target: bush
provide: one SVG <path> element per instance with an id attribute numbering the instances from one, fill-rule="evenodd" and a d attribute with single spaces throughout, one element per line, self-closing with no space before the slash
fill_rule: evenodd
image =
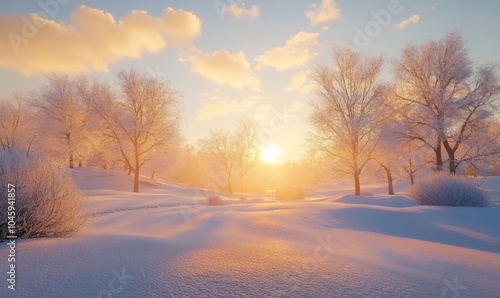
<path id="1" fill-rule="evenodd" d="M 446 174 L 433 174 L 425 179 L 417 183 L 409 189 L 408 193 L 410 197 L 414 199 L 421 205 L 450 206 L 466 206 L 483 207 L 488 206 L 489 202 L 487 194 L 479 186 L 469 179 L 463 177 L 459 177 Z"/>
<path id="2" fill-rule="evenodd" d="M 212 195 L 207 198 L 207 206 L 214 206 L 225 205 L 225 203 L 223 199 L 216 195 Z"/>
<path id="3" fill-rule="evenodd" d="M 277 200 L 297 200 L 304 199 L 304 191 L 299 187 L 285 187 L 283 188 L 277 189 L 276 193 L 275 195 Z"/>
<path id="4" fill-rule="evenodd" d="M 38 157 L 26 157 L 25 153 L 0 150 L 0 193 L 2 198 L 0 202 L 0 239 L 6 239 L 9 218 L 7 213 L 9 205 L 7 198 L 8 184 L 15 185 L 15 235 L 19 238 L 52 237 L 68 236 L 80 229 L 86 220 L 82 213 L 85 200 L 81 193 L 72 180 L 67 171 L 56 167 Z"/>

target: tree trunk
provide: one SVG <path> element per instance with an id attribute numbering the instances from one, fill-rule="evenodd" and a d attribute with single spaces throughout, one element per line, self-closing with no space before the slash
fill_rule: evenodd
<path id="1" fill-rule="evenodd" d="M 73 153 L 71 147 L 71 134 L 66 134 L 67 139 L 67 143 L 69 152 L 69 168 L 74 168 L 74 164 Z"/>
<path id="2" fill-rule="evenodd" d="M 78 167 L 83 167 L 83 164 L 81 158 L 79 161 Z"/>
<path id="3" fill-rule="evenodd" d="M 137 154 L 136 155 L 135 165 L 134 174 L 134 183 L 133 192 L 139 193 L 139 182 L 140 166 Z"/>
<path id="4" fill-rule="evenodd" d="M 410 181 L 411 185 L 414 185 L 414 175 L 415 171 L 413 169 L 413 164 L 411 156 L 410 155 L 409 162 L 409 171 L 406 172 L 408 173 L 410 177 Z"/>
<path id="5" fill-rule="evenodd" d="M 455 175 L 457 169 L 455 155 L 456 149 L 452 148 L 451 147 L 447 140 L 446 139 L 443 143 L 446 151 L 448 155 L 449 161 L 449 173 Z"/>
<path id="6" fill-rule="evenodd" d="M 355 195 L 359 196 L 361 194 L 360 187 L 360 179 L 359 174 L 354 174 L 355 190 Z"/>
<path id="7" fill-rule="evenodd" d="M 436 171 L 441 172 L 442 170 L 443 165 L 442 154 L 441 144 L 441 140 L 438 141 L 438 145 L 434 150 L 434 151 L 436 155 Z"/>
<path id="8" fill-rule="evenodd" d="M 389 167 L 385 167 L 384 165 L 384 169 L 386 173 L 388 184 L 388 194 L 390 195 L 394 195 L 393 179 L 392 176 L 391 172 Z"/>
<path id="9" fill-rule="evenodd" d="M 449 156 L 449 170 L 450 174 L 451 174 L 455 175 L 456 173 L 457 168 L 456 165 L 456 161 L 454 156 L 454 152 L 453 154 Z"/>

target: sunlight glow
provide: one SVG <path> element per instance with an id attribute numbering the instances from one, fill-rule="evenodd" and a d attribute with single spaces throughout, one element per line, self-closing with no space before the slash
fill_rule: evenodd
<path id="1" fill-rule="evenodd" d="M 276 162 L 280 152 L 279 148 L 274 144 L 267 144 L 262 150 L 260 154 L 260 156 L 261 160 L 267 163 L 272 163 Z"/>

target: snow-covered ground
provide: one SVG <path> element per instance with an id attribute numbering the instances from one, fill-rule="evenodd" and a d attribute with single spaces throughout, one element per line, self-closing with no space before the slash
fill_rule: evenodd
<path id="1" fill-rule="evenodd" d="M 0 291 L 0 297 L 500 297 L 500 177 L 485 178 L 484 185 L 497 202 L 486 208 L 419 206 L 404 196 L 405 185 L 397 185 L 398 195 L 384 196 L 385 184 L 366 185 L 369 195 L 351 196 L 350 182 L 338 182 L 308 187 L 306 201 L 278 202 L 260 197 L 242 201 L 230 197 L 230 205 L 203 207 L 204 191 L 166 183 L 149 184 L 146 178 L 139 194 L 130 193 L 131 178 L 120 172 L 83 169 L 71 171 L 75 180 L 89 198 L 87 206 L 89 218 L 87 225 L 81 232 L 71 238 L 22 240 L 17 243 L 17 291 L 7 289 L 5 273 Z M 0 271 L 6 273 L 8 249 L 3 242 L 0 251 Z"/>

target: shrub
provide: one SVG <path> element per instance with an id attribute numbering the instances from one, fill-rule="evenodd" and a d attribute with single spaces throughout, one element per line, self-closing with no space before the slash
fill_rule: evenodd
<path id="1" fill-rule="evenodd" d="M 0 193 L 2 197 L 0 201 L 0 239 L 5 239 L 7 235 L 8 221 L 7 211 L 9 206 L 6 194 L 9 183 L 15 186 L 15 235 L 20 238 L 51 237 L 57 237 L 68 236 L 80 229 L 86 219 L 82 213 L 85 200 L 81 193 L 72 180 L 67 171 L 56 167 L 39 157 L 27 157 L 22 152 L 0 150 Z"/>
<path id="2" fill-rule="evenodd" d="M 449 206 L 466 206 L 483 207 L 488 206 L 489 202 L 487 194 L 475 183 L 469 179 L 464 177 L 459 177 L 446 174 L 432 174 L 425 179 L 416 183 L 414 186 L 410 187 L 408 193 L 410 197 L 416 200 L 419 204 L 424 205 Z"/>
<path id="3" fill-rule="evenodd" d="M 225 203 L 223 199 L 216 195 L 209 195 L 207 199 L 207 206 L 214 206 L 225 205 Z"/>
<path id="4" fill-rule="evenodd" d="M 277 200 L 295 200 L 304 199 L 304 191 L 299 187 L 285 187 L 283 188 L 277 189 L 277 190 L 275 195 Z"/>

